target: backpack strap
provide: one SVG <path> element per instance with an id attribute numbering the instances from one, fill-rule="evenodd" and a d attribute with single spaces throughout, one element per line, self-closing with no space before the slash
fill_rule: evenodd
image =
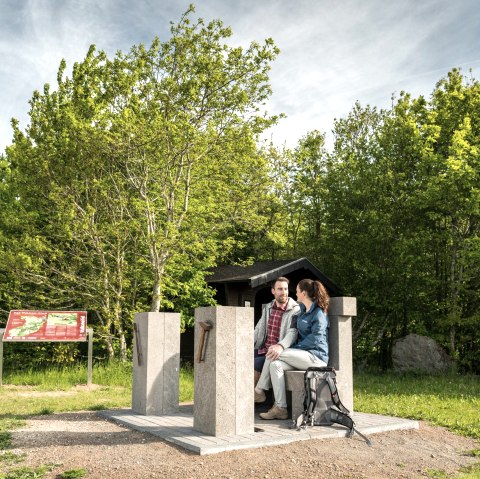
<path id="1" fill-rule="evenodd" d="M 339 397 L 338 390 L 335 379 L 331 375 L 327 375 L 325 379 L 329 387 L 331 395 L 332 400 L 334 404 L 339 410 L 345 414 L 349 415 L 350 411 L 344 406 Z"/>
<path id="2" fill-rule="evenodd" d="M 307 420 L 313 425 L 314 413 L 317 403 L 318 396 L 317 395 L 317 386 L 318 378 L 314 376 L 309 377 L 305 374 L 306 391 L 308 391 L 308 398 L 305 396 L 304 403 Z M 305 404 L 305 399 L 307 400 L 307 404 Z"/>
<path id="3" fill-rule="evenodd" d="M 364 435 L 357 429 L 355 423 L 349 414 L 346 414 L 331 407 L 328 412 L 330 421 L 334 423 L 339 424 L 348 428 L 349 430 L 347 437 L 351 438 L 355 432 L 363 439 L 364 439 L 368 446 L 371 447 L 373 443 Z"/>

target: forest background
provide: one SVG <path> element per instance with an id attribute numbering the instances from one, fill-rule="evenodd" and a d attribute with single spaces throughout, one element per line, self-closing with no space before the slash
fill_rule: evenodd
<path id="1" fill-rule="evenodd" d="M 327 147 L 324 132 L 307 131 L 293 150 L 260 140 L 262 134 L 282 119 L 264 112 L 264 103 L 271 94 L 268 72 L 279 51 L 271 39 L 242 48 L 227 45 L 232 32 L 219 21 L 190 20 L 192 8 L 171 29 L 171 37 L 165 42 L 155 38 L 150 46 L 133 46 L 128 53 L 118 52 L 112 59 L 92 46 L 83 61 L 75 64 L 69 75 L 64 60 L 60 64 L 56 87 L 34 92 L 30 102 L 29 123 L 25 129 L 12 119 L 13 141 L 0 158 L 0 326 L 5 324 L 10 309 L 88 309 L 90 326 L 95 327 L 95 358 L 129 360 L 132 347 L 133 313 L 140 311 L 181 311 L 183 325 L 192 324 L 194 307 L 213 304 L 214 293 L 204 281 L 209 268 L 221 264 L 246 264 L 265 259 L 308 258 L 348 295 L 358 297 L 359 315 L 353 324 L 355 365 L 389 368 L 393 341 L 409 333 L 425 334 L 437 340 L 456 360 L 461 371 L 480 374 L 480 117 L 480 82 L 454 69 L 434 86 L 428 99 L 401 92 L 386 110 L 356 103 L 348 116 L 333 122 L 333 146 Z M 43 343 L 34 349 L 15 343 L 5 362 L 26 367 L 74 362 L 81 353 L 76 344 Z"/>

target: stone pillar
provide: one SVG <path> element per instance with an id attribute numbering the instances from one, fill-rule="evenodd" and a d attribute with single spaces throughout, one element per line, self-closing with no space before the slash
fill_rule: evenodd
<path id="1" fill-rule="evenodd" d="M 356 297 L 331 297 L 328 315 L 330 321 L 329 340 L 329 366 L 334 367 L 337 373 L 337 384 L 341 401 L 351 413 L 353 410 L 353 370 L 352 347 L 352 317 L 357 315 L 356 301 Z"/>
<path id="2" fill-rule="evenodd" d="M 150 415 L 160 415 L 178 412 L 179 398 L 180 346 L 180 313 L 146 312 L 135 314 L 134 319 L 133 381 L 132 388 L 132 411 L 137 414 Z"/>
<path id="3" fill-rule="evenodd" d="M 253 357 L 253 342 L 254 320 L 253 308 L 222 306 L 196 308 L 195 313 L 194 405 L 194 429 L 213 436 L 223 436 L 254 433 Z M 212 329 L 207 332 L 205 336 L 202 361 L 198 362 L 198 358 L 202 329 L 200 324 L 210 322 Z"/>

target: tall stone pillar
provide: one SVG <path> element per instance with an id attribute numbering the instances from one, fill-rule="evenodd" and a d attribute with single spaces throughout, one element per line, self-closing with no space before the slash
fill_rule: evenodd
<path id="1" fill-rule="evenodd" d="M 337 385 L 342 403 L 352 412 L 353 410 L 353 369 L 352 346 L 352 317 L 357 315 L 356 297 L 331 297 L 328 315 L 330 321 L 329 340 L 329 366 L 334 367 L 337 373 Z"/>
<path id="2" fill-rule="evenodd" d="M 179 398 L 180 346 L 180 313 L 146 312 L 135 314 L 134 321 L 133 381 L 132 388 L 132 409 L 134 413 L 146 415 L 160 415 L 178 412 Z"/>
<path id="3" fill-rule="evenodd" d="M 209 435 L 218 436 L 245 434 L 254 432 L 253 358 L 253 343 L 254 317 L 253 308 L 217 306 L 195 309 L 195 333 L 194 394 L 194 429 Z M 203 332 L 202 324 L 212 328 L 208 331 Z M 202 334 L 204 335 L 203 348 L 200 350 Z"/>

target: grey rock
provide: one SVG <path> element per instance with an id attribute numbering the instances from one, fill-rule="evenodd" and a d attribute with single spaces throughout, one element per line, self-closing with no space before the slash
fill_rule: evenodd
<path id="1" fill-rule="evenodd" d="M 395 371 L 403 372 L 410 371 L 418 371 L 430 373 L 439 373 L 451 371 L 455 367 L 455 363 L 437 342 L 431 338 L 416 334 L 410 334 L 395 341 L 392 351 L 392 357 L 393 367 Z"/>

